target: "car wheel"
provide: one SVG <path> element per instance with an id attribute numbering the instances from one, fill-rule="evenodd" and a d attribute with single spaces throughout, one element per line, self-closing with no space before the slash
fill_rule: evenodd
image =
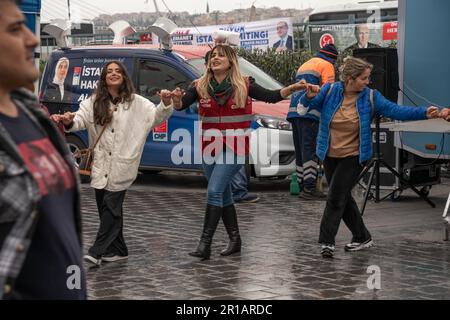
<path id="1" fill-rule="evenodd" d="M 87 147 L 81 139 L 76 136 L 72 135 L 67 135 L 66 137 L 66 141 L 71 152 L 73 154 L 77 151 L 83 149 L 87 148 Z M 80 179 L 82 183 L 89 183 L 90 181 L 90 177 L 82 175 L 80 175 Z M 78 165 L 81 159 L 77 159 L 76 161 Z"/>

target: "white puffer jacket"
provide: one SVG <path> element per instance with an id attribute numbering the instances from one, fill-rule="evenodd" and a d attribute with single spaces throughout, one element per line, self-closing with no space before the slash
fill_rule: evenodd
<path id="1" fill-rule="evenodd" d="M 91 187 L 98 189 L 104 189 L 115 192 L 125 190 L 133 183 L 136 178 L 140 161 L 147 136 L 152 129 L 171 116 L 173 109 L 173 105 L 165 106 L 162 101 L 157 107 L 147 99 L 134 93 L 132 102 L 114 106 L 111 102 L 111 109 L 114 114 L 112 122 L 108 124 L 94 151 L 94 161 L 91 176 Z M 94 114 L 93 110 L 94 96 L 80 103 L 80 107 L 75 116 L 73 126 L 66 131 L 71 132 L 87 129 L 90 146 L 94 144 L 103 127 L 98 125 L 94 125 Z"/>

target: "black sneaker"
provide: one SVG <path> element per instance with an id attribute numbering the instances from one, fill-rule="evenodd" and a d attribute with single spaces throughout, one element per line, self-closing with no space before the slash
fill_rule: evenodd
<path id="1" fill-rule="evenodd" d="M 113 262 L 128 259 L 128 256 L 123 256 L 117 255 L 113 253 L 111 253 L 102 256 L 102 261 L 109 262 Z"/>
<path id="2" fill-rule="evenodd" d="M 237 203 L 253 203 L 259 201 L 259 196 L 255 194 L 251 194 L 249 193 L 246 198 L 242 199 L 238 201 L 234 201 Z"/>
<path id="3" fill-rule="evenodd" d="M 302 199 L 307 200 L 314 200 L 318 201 L 325 200 L 327 196 L 321 192 L 316 190 L 317 189 L 306 189 L 306 188 L 300 193 L 299 197 Z"/>
<path id="4" fill-rule="evenodd" d="M 321 248 L 321 254 L 323 258 L 333 258 L 335 249 L 335 246 L 333 245 L 322 245 Z"/>
<path id="5" fill-rule="evenodd" d="M 352 252 L 362 250 L 366 248 L 369 248 L 373 246 L 373 242 L 371 238 L 361 243 L 359 242 L 353 242 L 345 245 L 344 250 L 350 252 Z"/>

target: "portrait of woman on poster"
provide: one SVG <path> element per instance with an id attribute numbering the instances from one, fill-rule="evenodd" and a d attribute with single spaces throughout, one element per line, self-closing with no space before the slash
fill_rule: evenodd
<path id="1" fill-rule="evenodd" d="M 71 92 L 70 85 L 66 83 L 66 79 L 68 72 L 70 64 L 69 59 L 65 57 L 61 57 L 58 61 L 55 68 L 54 74 L 53 81 L 47 85 L 44 94 L 44 100 L 48 105 L 50 113 L 64 113 L 66 108 L 65 104 L 71 104 Z"/>

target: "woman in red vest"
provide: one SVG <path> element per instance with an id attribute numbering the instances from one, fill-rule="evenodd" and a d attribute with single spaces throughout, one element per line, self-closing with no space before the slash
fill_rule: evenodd
<path id="1" fill-rule="evenodd" d="M 219 44 L 212 49 L 208 60 L 206 73 L 189 88 L 181 100 L 176 96 L 180 94 L 178 87 L 174 92 L 173 98 L 175 109 L 180 110 L 187 108 L 194 102 L 198 101 L 198 111 L 201 122 L 203 166 L 205 175 L 208 181 L 207 204 L 203 230 L 197 250 L 188 254 L 208 260 L 211 252 L 211 242 L 221 216 L 230 239 L 228 247 L 220 253 L 223 257 L 241 251 L 241 241 L 235 208 L 233 203 L 230 183 L 232 178 L 240 169 L 249 153 L 249 139 L 251 130 L 252 112 L 252 99 L 273 103 L 283 100 L 296 91 L 306 89 L 306 83 L 299 83 L 293 84 L 280 90 L 268 90 L 257 85 L 252 78 L 245 77 L 239 72 L 238 57 L 231 46 Z"/>

